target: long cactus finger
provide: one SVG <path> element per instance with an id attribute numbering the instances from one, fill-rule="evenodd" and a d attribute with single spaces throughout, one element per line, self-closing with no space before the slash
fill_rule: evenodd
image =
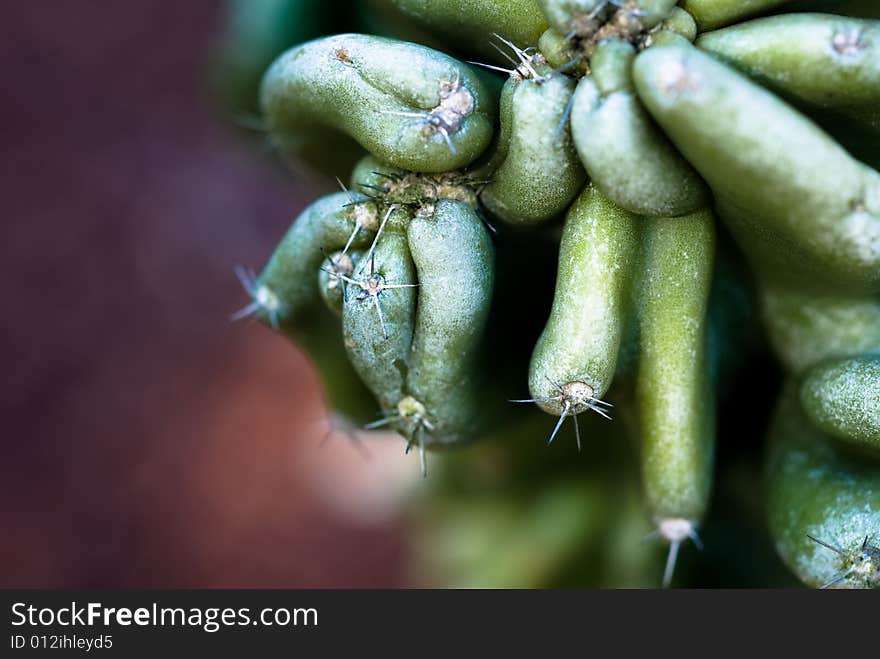
<path id="1" fill-rule="evenodd" d="M 485 430 L 490 418 L 487 392 L 481 386 L 484 375 L 479 367 L 494 283 L 494 249 L 486 228 L 472 208 L 459 201 L 443 200 L 412 219 L 407 230 L 410 249 L 419 277 L 418 306 L 414 336 L 407 378 L 407 391 L 422 407 L 430 425 L 418 440 L 427 445 L 453 444 L 473 439 Z"/>
<path id="2" fill-rule="evenodd" d="M 415 272 L 406 242 L 404 211 L 392 211 L 391 225 L 380 236 L 371 255 L 362 257 L 360 266 L 352 276 L 340 275 L 345 285 L 342 318 L 342 324 L 345 348 L 355 369 L 369 389 L 373 392 L 385 414 L 392 413 L 403 394 L 407 368 L 412 340 L 416 306 L 416 285 Z"/>
<path id="3" fill-rule="evenodd" d="M 719 212 L 760 272 L 784 277 L 793 284 L 819 291 L 844 290 L 853 294 L 880 290 L 880 174 L 856 160 L 818 127 L 782 101 L 732 69 L 690 45 L 678 44 L 649 49 L 638 55 L 633 70 L 639 96 L 682 153 L 709 184 L 715 194 Z"/>
<path id="4" fill-rule="evenodd" d="M 715 433 L 715 399 L 710 384 L 710 364 L 708 354 L 708 305 L 715 251 L 714 219 L 709 211 L 703 210 L 683 217 L 650 219 L 646 223 L 642 271 L 639 289 L 641 352 L 636 383 L 636 396 L 642 451 L 642 472 L 645 494 L 659 534 L 671 544 L 664 584 L 670 583 L 679 546 L 687 539 L 696 541 L 696 531 L 707 510 L 712 483 Z"/>
<path id="5" fill-rule="evenodd" d="M 575 202 L 567 215 L 559 255 L 557 280 L 552 309 L 546 325 L 534 348 L 529 368 L 529 388 L 533 401 L 543 410 L 561 418 L 549 440 L 554 439 L 563 421 L 570 415 L 577 424 L 577 415 L 588 411 L 609 417 L 608 405 L 601 400 L 610 386 L 615 373 L 629 305 L 627 295 L 636 267 L 639 218 L 617 206 L 591 185 Z"/>

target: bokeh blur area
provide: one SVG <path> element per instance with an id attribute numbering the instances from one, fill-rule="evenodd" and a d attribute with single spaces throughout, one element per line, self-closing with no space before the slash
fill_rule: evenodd
<path id="1" fill-rule="evenodd" d="M 231 323 L 228 316 L 248 301 L 232 272 L 236 263 L 260 268 L 293 217 L 317 194 L 311 182 L 290 176 L 222 120 L 204 86 L 206 58 L 221 15 L 219 1 L 79 1 L 6 3 L 2 11 L 2 174 L 5 257 L 3 320 L 4 339 L 2 497 L 0 501 L 0 585 L 10 587 L 268 587 L 391 586 L 404 584 L 406 556 L 399 508 L 387 484 L 417 470 L 395 447 L 393 458 L 377 455 L 382 445 L 363 451 L 342 435 L 328 438 L 323 403 L 314 371 L 302 352 L 257 324 Z"/>

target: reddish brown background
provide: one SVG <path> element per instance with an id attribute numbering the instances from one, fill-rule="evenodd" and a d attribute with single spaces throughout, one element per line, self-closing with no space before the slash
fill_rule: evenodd
<path id="1" fill-rule="evenodd" d="M 0 22 L 2 173 L 5 276 L 3 280 L 4 413 L 0 515 L 0 586 L 233 586 L 373 586 L 402 584 L 404 553 L 397 522 L 354 523 L 320 498 L 299 467 L 321 441 L 321 399 L 314 375 L 302 354 L 258 326 L 230 325 L 226 317 L 246 301 L 231 271 L 236 262 L 260 266 L 293 216 L 311 199 L 310 186 L 285 174 L 231 133 L 215 116 L 203 86 L 204 59 L 218 20 L 218 2 L 104 1 L 6 3 Z"/>

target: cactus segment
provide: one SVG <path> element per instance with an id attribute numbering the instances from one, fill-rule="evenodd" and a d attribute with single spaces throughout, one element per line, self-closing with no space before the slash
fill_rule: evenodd
<path id="1" fill-rule="evenodd" d="M 880 528 L 880 465 L 875 461 L 867 461 L 845 452 L 806 419 L 798 404 L 796 388 L 790 384 L 782 398 L 769 431 L 770 444 L 765 467 L 769 526 L 778 552 L 791 570 L 808 586 L 824 588 L 880 588 L 880 552 L 876 550 L 877 533 Z"/>
<path id="2" fill-rule="evenodd" d="M 797 285 L 811 284 L 814 290 L 841 290 L 866 293 L 880 290 L 880 174 L 857 161 L 814 124 L 766 90 L 691 46 L 673 45 L 646 50 L 637 57 L 633 70 L 638 95 L 684 156 L 707 181 L 715 195 L 719 211 L 760 274 L 774 273 Z"/>
<path id="3" fill-rule="evenodd" d="M 633 213 L 649 216 L 674 216 L 686 214 L 706 205 L 708 194 L 705 184 L 664 135 L 658 130 L 632 89 L 630 64 L 635 55 L 634 48 L 625 42 L 609 41 L 599 45 L 592 58 L 593 76 L 581 78 L 575 93 L 571 121 L 572 134 L 577 151 L 593 183 L 614 202 Z"/>
<path id="4" fill-rule="evenodd" d="M 476 212 L 460 201 L 441 200 L 412 219 L 407 230 L 410 251 L 418 274 L 419 288 L 415 329 L 407 376 L 407 392 L 424 406 L 427 418 L 433 427 L 420 441 L 430 446 L 458 443 L 476 438 L 492 416 L 482 384 L 481 351 L 494 285 L 494 250 L 489 234 Z"/>
<path id="5" fill-rule="evenodd" d="M 284 330 L 295 327 L 298 317 L 307 307 L 319 298 L 314 278 L 319 271 L 325 254 L 342 248 L 347 244 L 357 247 L 365 246 L 371 238 L 367 225 L 376 222 L 376 210 L 365 203 L 369 201 L 362 195 L 351 192 L 339 192 L 321 198 L 305 209 L 294 221 L 258 277 L 252 278 L 244 277 L 243 282 L 252 300 L 247 310 L 275 328 Z"/>
<path id="6" fill-rule="evenodd" d="M 495 112 L 495 101 L 489 89 L 468 67 L 437 51 L 411 43 L 358 34 L 343 34 L 312 41 L 287 51 L 274 62 L 264 77 L 261 89 L 261 103 L 268 130 L 283 151 L 297 140 L 326 141 L 326 129 L 335 130 L 355 140 L 369 152 L 391 165 L 413 171 L 441 172 L 460 168 L 472 162 L 488 145 L 491 139 Z"/>
<path id="7" fill-rule="evenodd" d="M 547 67 L 539 67 L 540 79 L 512 77 L 506 83 L 502 98 L 500 141 L 497 147 L 501 160 L 480 196 L 480 200 L 493 215 L 510 224 L 521 225 L 543 222 L 562 213 L 583 186 L 586 176 L 573 145 L 567 119 L 575 82 L 568 77 L 547 71 Z"/>
<path id="8" fill-rule="evenodd" d="M 637 252 L 638 218 L 615 205 L 593 186 L 589 186 L 574 203 L 567 216 L 560 247 L 556 288 L 550 316 L 532 354 L 529 371 L 529 388 L 533 401 L 542 409 L 563 419 L 590 410 L 606 415 L 602 398 L 610 386 L 614 375 L 625 321 L 627 291 L 636 266 Z"/>
<path id="9" fill-rule="evenodd" d="M 715 249 L 714 219 L 709 211 L 703 210 L 683 217 L 651 219 L 645 222 L 640 283 L 640 358 L 636 380 L 636 401 L 641 439 L 642 476 L 646 499 L 661 535 L 672 543 L 680 543 L 695 532 L 707 509 L 712 483 L 715 432 L 714 395 L 710 387 L 707 326 L 707 313 Z M 676 544 L 670 555 L 678 551 Z"/>

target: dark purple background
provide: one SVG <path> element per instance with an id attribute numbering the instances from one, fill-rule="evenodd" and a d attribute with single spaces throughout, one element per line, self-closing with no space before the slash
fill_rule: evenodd
<path id="1" fill-rule="evenodd" d="M 218 121 L 204 88 L 205 57 L 218 24 L 219 3 L 206 0 L 7 2 L 0 18 L 2 169 L 4 256 L 2 480 L 0 506 L 0 586 L 369 586 L 402 584 L 403 548 L 397 522 L 370 525 L 347 521 L 321 500 L 295 467 L 299 455 L 320 443 L 321 398 L 314 375 L 303 354 L 259 326 L 229 325 L 228 314 L 246 301 L 232 273 L 233 264 L 261 265 L 291 219 L 316 192 L 279 169 Z"/>

